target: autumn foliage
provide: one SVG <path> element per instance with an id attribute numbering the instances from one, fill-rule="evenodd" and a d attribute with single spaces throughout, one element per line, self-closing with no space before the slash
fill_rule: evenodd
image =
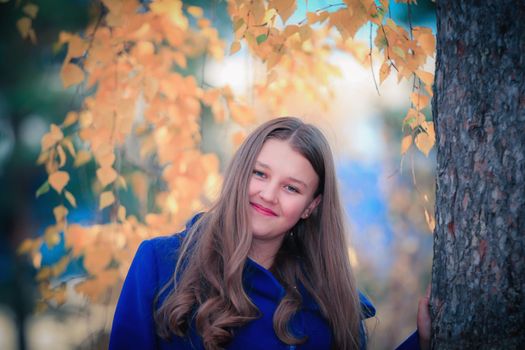
<path id="1" fill-rule="evenodd" d="M 299 4 L 294 0 L 229 0 L 228 11 L 232 21 L 233 41 L 227 45 L 201 8 L 187 5 L 177 0 L 157 0 L 141 3 L 137 0 L 102 0 L 90 25 L 81 33 L 61 33 L 57 43 L 68 48 L 60 73 L 64 88 L 76 88 L 84 97 L 81 110 L 69 111 L 60 125 L 52 125 L 42 139 L 38 164 L 44 165 L 49 177 L 36 194 L 40 197 L 51 191 L 57 192 L 63 202 L 54 208 L 55 223 L 47 228 L 43 237 L 26 240 L 18 250 L 30 255 L 38 272 L 42 307 L 58 305 L 67 300 L 65 283 L 53 283 L 66 269 L 70 262 L 81 257 L 86 277 L 74 288 L 95 303 L 111 303 L 116 296 L 140 241 L 152 236 L 176 232 L 194 212 L 205 209 L 214 199 L 221 182 L 218 156 L 201 152 L 201 123 L 204 109 L 210 111 L 216 123 L 234 123 L 246 130 L 266 116 L 286 114 L 285 102 L 287 94 L 300 94 L 322 105 L 329 105 L 332 94 L 327 81 L 340 75 L 340 69 L 328 60 L 332 52 L 338 50 L 352 56 L 364 66 L 376 68 L 380 83 L 393 73 L 400 80 L 412 80 L 414 88 L 410 97 L 411 105 L 403 122 L 404 136 L 401 147 L 403 155 L 413 143 L 427 155 L 434 143 L 434 128 L 421 111 L 428 105 L 432 95 L 433 73 L 422 70 L 428 58 L 434 55 L 435 41 L 430 29 L 416 26 L 407 31 L 388 17 L 389 0 L 351 0 L 306 13 L 304 20 L 289 23 Z M 254 82 L 253 90 L 256 102 L 266 107 L 266 115 L 262 115 L 228 86 L 204 86 L 192 73 L 189 64 L 199 57 L 219 61 L 226 55 L 234 55 L 243 48 L 265 65 L 264 77 Z M 70 181 L 89 164 L 95 164 L 91 190 L 98 195 L 98 208 L 110 219 L 90 226 L 68 223 L 68 214 L 77 207 L 77 196 L 70 188 Z M 42 265 L 41 246 L 56 246 L 63 239 L 68 252 L 54 265 Z M 121 194 L 130 189 L 140 204 L 141 214 L 131 215 Z M 369 44 L 356 39 L 357 30 L 369 28 L 376 38 Z M 18 25 L 22 35 L 36 42 L 36 35 L 26 20 Z M 32 7 L 29 16 L 34 19 L 38 9 Z M 233 135 L 237 144 L 242 138 L 242 133 Z"/>

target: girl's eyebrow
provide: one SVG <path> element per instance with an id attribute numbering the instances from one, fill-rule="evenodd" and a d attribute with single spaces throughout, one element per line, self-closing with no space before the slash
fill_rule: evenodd
<path id="1" fill-rule="evenodd" d="M 256 161 L 256 165 L 257 165 L 264 168 L 269 169 L 270 169 L 270 166 L 266 164 L 259 161 Z"/>
<path id="2" fill-rule="evenodd" d="M 287 180 L 297 183 L 301 185 L 305 188 L 308 188 L 308 185 L 303 181 L 293 177 L 288 177 Z M 272 168 L 268 165 L 262 162 L 258 161 L 256 161 L 256 165 L 266 169 L 270 169 Z"/>

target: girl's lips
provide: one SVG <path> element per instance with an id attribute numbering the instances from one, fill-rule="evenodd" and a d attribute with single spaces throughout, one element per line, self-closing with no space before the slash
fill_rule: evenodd
<path id="1" fill-rule="evenodd" d="M 255 203 L 250 202 L 250 205 L 258 212 L 264 215 L 269 216 L 277 216 L 277 214 L 270 209 L 262 206 Z"/>

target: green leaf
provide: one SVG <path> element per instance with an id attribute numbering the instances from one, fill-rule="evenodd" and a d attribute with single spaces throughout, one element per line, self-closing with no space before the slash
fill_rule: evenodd
<path id="1" fill-rule="evenodd" d="M 267 36 L 266 34 L 262 34 L 256 37 L 256 41 L 258 45 L 262 43 L 267 40 Z"/>
<path id="2" fill-rule="evenodd" d="M 416 120 L 416 118 L 415 117 L 411 117 L 407 119 L 403 122 L 403 127 L 407 125 L 411 126 Z"/>
<path id="3" fill-rule="evenodd" d="M 48 181 L 46 181 L 37 189 L 36 194 L 36 198 L 37 198 L 42 195 L 46 193 L 50 190 L 50 186 Z"/>
<path id="4" fill-rule="evenodd" d="M 400 56 L 400 57 L 405 58 L 405 53 L 400 47 L 396 46 L 395 45 L 392 49 L 394 53 L 395 53 Z"/>
<path id="5" fill-rule="evenodd" d="M 381 50 L 388 46 L 388 42 L 386 38 L 383 33 L 379 33 L 378 31 L 376 42 L 375 42 L 378 49 Z"/>
<path id="6" fill-rule="evenodd" d="M 233 29 L 235 33 L 244 23 L 245 23 L 243 19 L 241 18 L 240 18 L 234 22 Z"/>

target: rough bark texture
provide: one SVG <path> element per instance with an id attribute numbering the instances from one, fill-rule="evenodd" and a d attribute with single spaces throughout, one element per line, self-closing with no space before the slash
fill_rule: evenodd
<path id="1" fill-rule="evenodd" d="M 436 227 L 435 231 L 431 305 L 433 349 L 525 349 L 525 68 L 525 0 L 453 1 L 441 1 L 437 0 L 437 54 L 435 92 L 433 106 L 436 134 L 437 158 Z"/>

